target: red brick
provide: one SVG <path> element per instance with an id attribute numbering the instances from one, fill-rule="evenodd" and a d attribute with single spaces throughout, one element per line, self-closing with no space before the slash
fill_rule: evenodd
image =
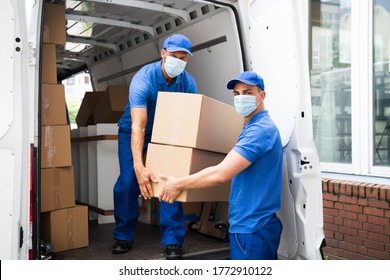
<path id="1" fill-rule="evenodd" d="M 366 196 L 366 191 L 365 184 L 360 184 L 359 187 L 359 197 L 361 198 L 365 198 Z"/>
<path id="2" fill-rule="evenodd" d="M 338 248 L 339 246 L 339 241 L 338 241 L 334 239 L 326 239 L 327 247 L 331 247 Z"/>
<path id="3" fill-rule="evenodd" d="M 353 196 L 352 187 L 352 185 L 351 184 L 347 184 L 346 187 L 346 189 L 345 194 L 349 196 Z"/>
<path id="4" fill-rule="evenodd" d="M 323 221 L 324 223 L 328 223 L 333 224 L 334 222 L 334 217 L 325 215 L 323 217 Z"/>
<path id="5" fill-rule="evenodd" d="M 340 194 L 340 181 L 334 181 L 333 184 L 333 190 L 334 194 Z"/>
<path id="6" fill-rule="evenodd" d="M 337 209 L 342 210 L 344 208 L 344 204 L 339 202 L 334 202 L 334 208 Z"/>
<path id="7" fill-rule="evenodd" d="M 346 251 L 344 255 L 347 260 L 364 260 L 365 258 L 365 256 L 358 253 L 347 251 Z"/>
<path id="8" fill-rule="evenodd" d="M 326 208 L 324 209 L 323 210 L 323 214 L 325 215 L 332 216 L 336 216 L 334 217 L 338 216 L 338 210 Z"/>
<path id="9" fill-rule="evenodd" d="M 364 230 L 358 230 L 358 237 L 363 238 L 363 239 L 368 238 L 368 232 Z"/>
<path id="10" fill-rule="evenodd" d="M 324 229 L 325 238 L 328 240 L 329 239 L 333 239 L 334 237 L 334 231 L 331 231 Z"/>
<path id="11" fill-rule="evenodd" d="M 349 243 L 342 241 L 339 242 L 339 247 L 340 249 L 344 249 L 346 251 L 353 252 L 357 252 L 358 250 L 358 246 L 354 244 Z"/>
<path id="12" fill-rule="evenodd" d="M 374 257 L 374 258 L 382 260 L 389 260 L 390 258 L 390 253 L 385 252 L 383 251 L 379 251 L 371 249 L 368 249 L 368 256 Z"/>
<path id="13" fill-rule="evenodd" d="M 363 209 L 363 206 L 355 205 L 357 204 L 353 205 L 349 204 L 345 204 L 344 206 L 344 210 L 357 213 L 362 213 Z"/>
<path id="14" fill-rule="evenodd" d="M 338 232 L 334 232 L 334 239 L 339 241 L 343 241 L 344 237 L 344 235 L 342 233 Z"/>
<path id="15" fill-rule="evenodd" d="M 375 216 L 368 216 L 368 221 L 369 223 L 378 225 L 383 226 L 390 226 L 390 219 L 386 218 L 379 217 Z"/>
<path id="16" fill-rule="evenodd" d="M 339 197 L 339 201 L 342 202 L 349 204 L 357 204 L 358 199 L 356 198 L 358 197 L 353 197 L 342 195 Z"/>
<path id="17" fill-rule="evenodd" d="M 382 200 L 378 200 L 368 199 L 368 206 L 376 208 L 389 209 L 389 206 L 390 202 L 388 201 Z"/>
<path id="18" fill-rule="evenodd" d="M 365 222 L 369 221 L 368 220 L 368 216 L 364 214 L 358 214 L 358 221 Z"/>
<path id="19" fill-rule="evenodd" d="M 329 200 L 323 200 L 323 207 L 330 208 L 334 208 L 334 202 Z"/>
<path id="20" fill-rule="evenodd" d="M 359 184 L 355 183 L 353 184 L 352 185 L 352 196 L 357 197 L 359 196 Z"/>
<path id="21" fill-rule="evenodd" d="M 378 189 L 377 185 L 373 184 L 369 184 L 366 188 L 366 197 L 369 198 L 378 199 L 379 197 L 379 187 Z"/>
<path id="22" fill-rule="evenodd" d="M 339 187 L 339 193 L 343 195 L 347 195 L 346 190 L 346 183 L 344 182 L 340 182 Z"/>
<path id="23" fill-rule="evenodd" d="M 385 211 L 384 216 L 384 217 L 389 218 L 390 218 L 390 210 L 385 210 L 384 213 Z"/>
<path id="24" fill-rule="evenodd" d="M 358 253 L 359 253 L 363 255 L 367 255 L 368 250 L 367 247 L 363 246 L 358 246 Z"/>
<path id="25" fill-rule="evenodd" d="M 384 211 L 383 209 L 379 209 L 371 207 L 364 207 L 363 212 L 364 213 L 370 215 L 378 216 L 383 217 L 384 215 Z"/>
<path id="26" fill-rule="evenodd" d="M 372 232 L 380 234 L 384 234 L 384 227 L 382 226 L 366 223 L 363 224 L 363 229 L 369 232 Z"/>
<path id="27" fill-rule="evenodd" d="M 390 196 L 387 195 L 390 194 L 390 186 L 385 185 L 381 187 L 380 192 L 380 198 L 381 200 L 385 200 L 389 201 L 390 200 Z"/>
<path id="28" fill-rule="evenodd" d="M 334 220 L 334 224 L 337 225 L 343 225 L 343 219 L 338 217 L 335 217 Z"/>
<path id="29" fill-rule="evenodd" d="M 368 205 L 367 199 L 365 198 L 358 198 L 357 204 L 359 205 L 366 206 Z"/>
<path id="30" fill-rule="evenodd" d="M 390 244 L 385 244 L 385 252 L 390 253 Z"/>
<path id="31" fill-rule="evenodd" d="M 352 228 L 343 226 L 339 226 L 339 232 L 345 235 L 356 236 L 358 235 L 357 229 Z"/>
<path id="32" fill-rule="evenodd" d="M 323 227 L 325 228 L 323 229 L 329 231 L 333 232 L 337 232 L 338 230 L 338 226 L 333 224 L 325 223 Z"/>
<path id="33" fill-rule="evenodd" d="M 364 246 L 368 247 L 367 248 L 376 250 L 380 251 L 384 251 L 385 248 L 383 243 L 376 242 L 369 240 L 364 240 Z"/>
<path id="34" fill-rule="evenodd" d="M 364 242 L 362 238 L 350 236 L 348 235 L 344 235 L 344 241 L 348 243 L 354 244 L 359 246 L 363 246 Z"/>
<path id="35" fill-rule="evenodd" d="M 341 210 L 337 212 L 339 212 L 339 217 L 353 220 L 357 220 L 357 213 L 355 213 L 347 211 L 346 211 Z"/>
<path id="36" fill-rule="evenodd" d="M 390 243 L 390 236 L 381 234 L 374 233 L 370 233 L 369 231 L 368 236 L 369 240 L 374 241 L 372 242 L 377 242 L 381 243 L 386 244 Z"/>
<path id="37" fill-rule="evenodd" d="M 358 229 L 362 229 L 363 227 L 363 223 L 355 220 L 344 219 L 344 221 L 343 225 L 349 227 Z"/>
<path id="38" fill-rule="evenodd" d="M 338 201 L 339 199 L 337 195 L 330 193 L 327 193 L 323 194 L 323 200 L 334 201 Z"/>

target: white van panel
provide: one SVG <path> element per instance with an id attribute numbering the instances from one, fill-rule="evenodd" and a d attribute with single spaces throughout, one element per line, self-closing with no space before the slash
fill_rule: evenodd
<path id="1" fill-rule="evenodd" d="M 0 198 L 1 211 L 0 212 L 0 227 L 1 231 L 0 246 L 0 259 L 2 260 L 12 258 L 9 254 L 11 252 L 12 244 L 9 240 L 13 240 L 13 206 L 14 184 L 14 173 L 13 169 L 14 165 L 14 156 L 12 151 L 8 149 L 0 149 L 0 192 L 1 193 Z"/>
<path id="2" fill-rule="evenodd" d="M 2 64 L 2 68 L 6 71 L 1 71 L 1 84 L 2 90 L 0 96 L 0 139 L 3 137 L 10 127 L 13 119 L 13 82 L 14 62 L 13 51 L 14 45 L 8 42 L 14 42 L 14 19 L 13 17 L 14 13 L 13 8 L 10 2 L 4 1 L 0 10 L 0 43 L 1 47 L 0 56 L 0 60 Z"/>
<path id="3" fill-rule="evenodd" d="M 296 28 L 293 23 L 289 1 L 259 0 L 255 0 L 250 2 L 249 9 L 251 25 L 250 31 L 251 43 L 251 53 L 252 61 L 256 61 L 252 68 L 263 77 L 265 81 L 265 90 L 267 94 L 265 103 L 269 113 L 278 127 L 281 135 L 283 147 L 287 145 L 291 137 L 292 132 L 294 128 L 296 110 L 299 103 L 299 96 L 300 84 L 298 79 L 298 75 L 296 49 Z"/>

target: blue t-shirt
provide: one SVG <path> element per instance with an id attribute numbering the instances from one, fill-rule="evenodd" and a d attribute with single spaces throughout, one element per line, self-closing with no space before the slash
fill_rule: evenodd
<path id="1" fill-rule="evenodd" d="M 233 233 L 252 233 L 258 230 L 266 224 L 274 212 L 278 211 L 281 206 L 282 173 L 283 149 L 279 132 L 269 115 L 267 110 L 263 110 L 258 113 L 248 122 L 239 136 L 237 143 L 233 149 L 247 160 L 251 162 L 251 165 L 235 176 L 232 180 L 231 191 L 229 201 L 229 220 L 230 226 L 229 231 Z"/>
<path id="2" fill-rule="evenodd" d="M 118 123 L 120 128 L 130 133 L 131 131 L 131 121 L 130 108 L 147 108 L 147 123 L 145 133 L 145 144 L 150 142 L 152 131 L 156 106 L 158 91 L 191 93 L 197 93 L 197 88 L 196 83 L 193 77 L 186 71 L 176 77 L 174 81 L 170 84 L 164 79 L 161 66 L 162 61 L 158 61 L 144 66 L 136 73 L 131 82 L 129 89 L 129 101 L 126 106 L 124 113 Z M 171 108 L 167 108 L 168 111 Z"/>

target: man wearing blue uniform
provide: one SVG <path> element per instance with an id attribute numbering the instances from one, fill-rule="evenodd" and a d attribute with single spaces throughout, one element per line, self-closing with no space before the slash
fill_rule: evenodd
<path id="1" fill-rule="evenodd" d="M 160 91 L 193 93 L 197 92 L 196 82 L 192 76 L 184 70 L 192 49 L 192 44 L 188 38 L 180 34 L 174 34 L 166 39 L 163 44 L 160 61 L 146 65 L 136 73 L 131 82 L 129 89 L 129 101 L 125 107 L 125 111 L 118 124 L 118 152 L 120 168 L 120 174 L 114 188 L 114 214 L 116 225 L 114 232 L 115 243 L 112 250 L 112 254 L 122 254 L 127 252 L 131 249 L 134 239 L 135 226 L 139 215 L 138 198 L 140 194 L 146 199 L 150 199 L 153 195 L 151 180 L 157 180 L 153 174 L 144 164 L 144 155 L 151 137 L 158 92 Z M 186 230 L 182 204 L 178 202 L 171 204 L 160 201 L 160 227 L 162 238 L 161 243 L 164 247 L 164 253 L 167 259 L 176 259 L 182 256 L 182 246 Z"/>
<path id="2" fill-rule="evenodd" d="M 230 250 L 231 259 L 278 259 L 277 252 L 283 225 L 276 214 L 281 205 L 282 172 L 283 150 L 279 132 L 264 106 L 265 93 L 263 79 L 254 72 L 247 71 L 228 82 L 227 88 L 233 90 L 235 108 L 244 118 L 245 125 L 234 147 L 220 164 L 206 168 L 194 174 L 185 177 L 177 178 L 161 174 L 160 178 L 166 181 L 159 198 L 163 201 L 173 203 L 182 190 L 208 187 L 232 180 L 229 202 L 229 228 Z"/>

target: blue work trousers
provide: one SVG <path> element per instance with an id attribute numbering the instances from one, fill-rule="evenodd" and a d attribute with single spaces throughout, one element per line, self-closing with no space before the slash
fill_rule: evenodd
<path id="1" fill-rule="evenodd" d="M 134 241 L 134 237 L 135 229 L 139 214 L 139 209 L 138 200 L 140 192 L 133 165 L 133 158 L 131 150 L 131 134 L 119 128 L 118 135 L 118 153 L 120 169 L 120 174 L 114 187 L 114 214 L 116 225 L 114 232 L 114 236 L 115 240 L 125 240 Z M 160 229 L 162 237 L 161 242 L 162 245 L 174 244 L 182 246 L 184 241 L 185 231 L 185 219 L 181 202 L 176 202 L 172 204 L 160 202 Z M 146 151 L 147 143 L 145 143 L 144 152 Z"/>
<path id="2" fill-rule="evenodd" d="M 277 252 L 279 245 L 283 226 L 279 218 L 274 213 L 269 221 L 259 230 L 253 233 L 229 233 L 230 243 L 230 258 L 233 260 L 278 260 Z"/>

